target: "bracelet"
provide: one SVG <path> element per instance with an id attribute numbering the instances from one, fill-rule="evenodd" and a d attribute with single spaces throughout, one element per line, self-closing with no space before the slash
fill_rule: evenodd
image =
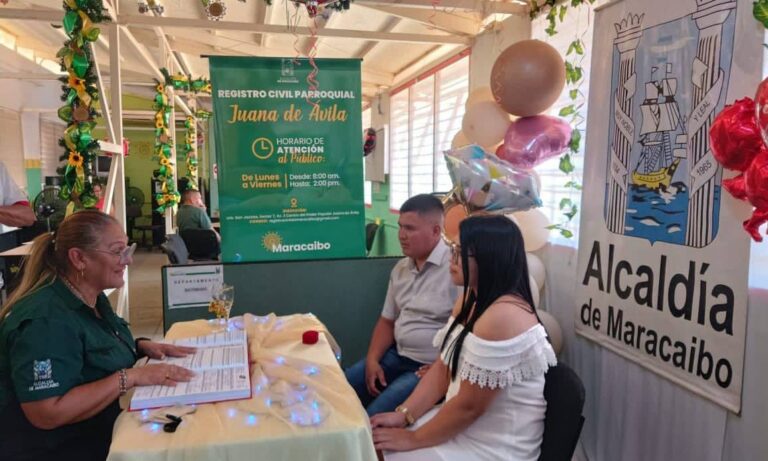
<path id="1" fill-rule="evenodd" d="M 118 371 L 119 385 L 119 395 L 122 396 L 126 394 L 128 390 L 128 380 L 127 373 L 126 369 L 122 369 Z"/>
<path id="2" fill-rule="evenodd" d="M 415 419 L 407 407 L 401 405 L 401 406 L 396 407 L 395 411 L 404 414 L 407 426 L 407 427 L 413 425 L 415 421 Z"/>

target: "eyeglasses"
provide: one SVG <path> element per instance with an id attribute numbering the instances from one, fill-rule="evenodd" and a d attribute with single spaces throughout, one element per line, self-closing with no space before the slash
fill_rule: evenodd
<path id="1" fill-rule="evenodd" d="M 451 251 L 452 255 L 452 260 L 454 264 L 459 264 L 461 261 L 461 247 L 459 244 L 455 243 L 451 243 L 450 246 Z M 467 256 L 471 258 L 475 256 L 472 252 L 468 252 Z"/>
<path id="2" fill-rule="evenodd" d="M 452 262 L 455 264 L 458 264 L 460 260 L 461 256 L 461 246 L 455 243 L 451 243 L 450 246 L 452 258 Z"/>
<path id="3" fill-rule="evenodd" d="M 134 242 L 134 243 L 121 249 L 116 251 L 100 249 L 92 249 L 95 251 L 110 254 L 119 257 L 119 263 L 127 265 L 130 259 L 133 255 L 138 245 Z"/>

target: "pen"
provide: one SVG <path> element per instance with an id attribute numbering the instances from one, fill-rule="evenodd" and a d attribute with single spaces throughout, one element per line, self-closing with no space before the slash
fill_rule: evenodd
<path id="1" fill-rule="evenodd" d="M 171 414 L 167 414 L 164 416 L 170 420 L 176 423 L 180 423 L 182 420 L 182 418 Z"/>

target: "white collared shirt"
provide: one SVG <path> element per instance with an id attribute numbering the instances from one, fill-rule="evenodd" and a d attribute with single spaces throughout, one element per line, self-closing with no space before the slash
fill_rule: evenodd
<path id="1" fill-rule="evenodd" d="M 391 272 L 388 290 L 381 316 L 395 322 L 394 336 L 399 354 L 422 363 L 431 363 L 438 357 L 438 349 L 431 344 L 436 332 L 443 327 L 450 315 L 459 290 L 452 282 L 449 271 L 451 255 L 449 248 L 441 239 L 432 251 L 420 271 L 416 267 L 414 260 L 408 257 L 404 258 L 397 263 Z"/>

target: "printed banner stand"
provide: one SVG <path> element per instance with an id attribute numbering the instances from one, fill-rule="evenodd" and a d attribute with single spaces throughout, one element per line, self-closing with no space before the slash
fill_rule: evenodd
<path id="1" fill-rule="evenodd" d="M 734 412 L 740 412 L 746 326 L 749 238 L 740 225 L 748 215 L 748 207 L 722 191 L 720 183 L 726 174 L 711 156 L 708 132 L 714 118 L 724 105 L 753 92 L 761 77 L 761 30 L 751 16 L 751 1 L 717 0 L 703 1 L 627 0 L 606 5 L 596 11 L 580 242 L 576 332 Z"/>
<path id="2" fill-rule="evenodd" d="M 315 59 L 317 72 L 307 59 L 234 57 L 209 57 L 211 77 L 219 175 L 218 180 L 222 241 L 222 259 L 226 262 L 364 257 L 364 219 L 360 60 L 334 59 Z"/>

